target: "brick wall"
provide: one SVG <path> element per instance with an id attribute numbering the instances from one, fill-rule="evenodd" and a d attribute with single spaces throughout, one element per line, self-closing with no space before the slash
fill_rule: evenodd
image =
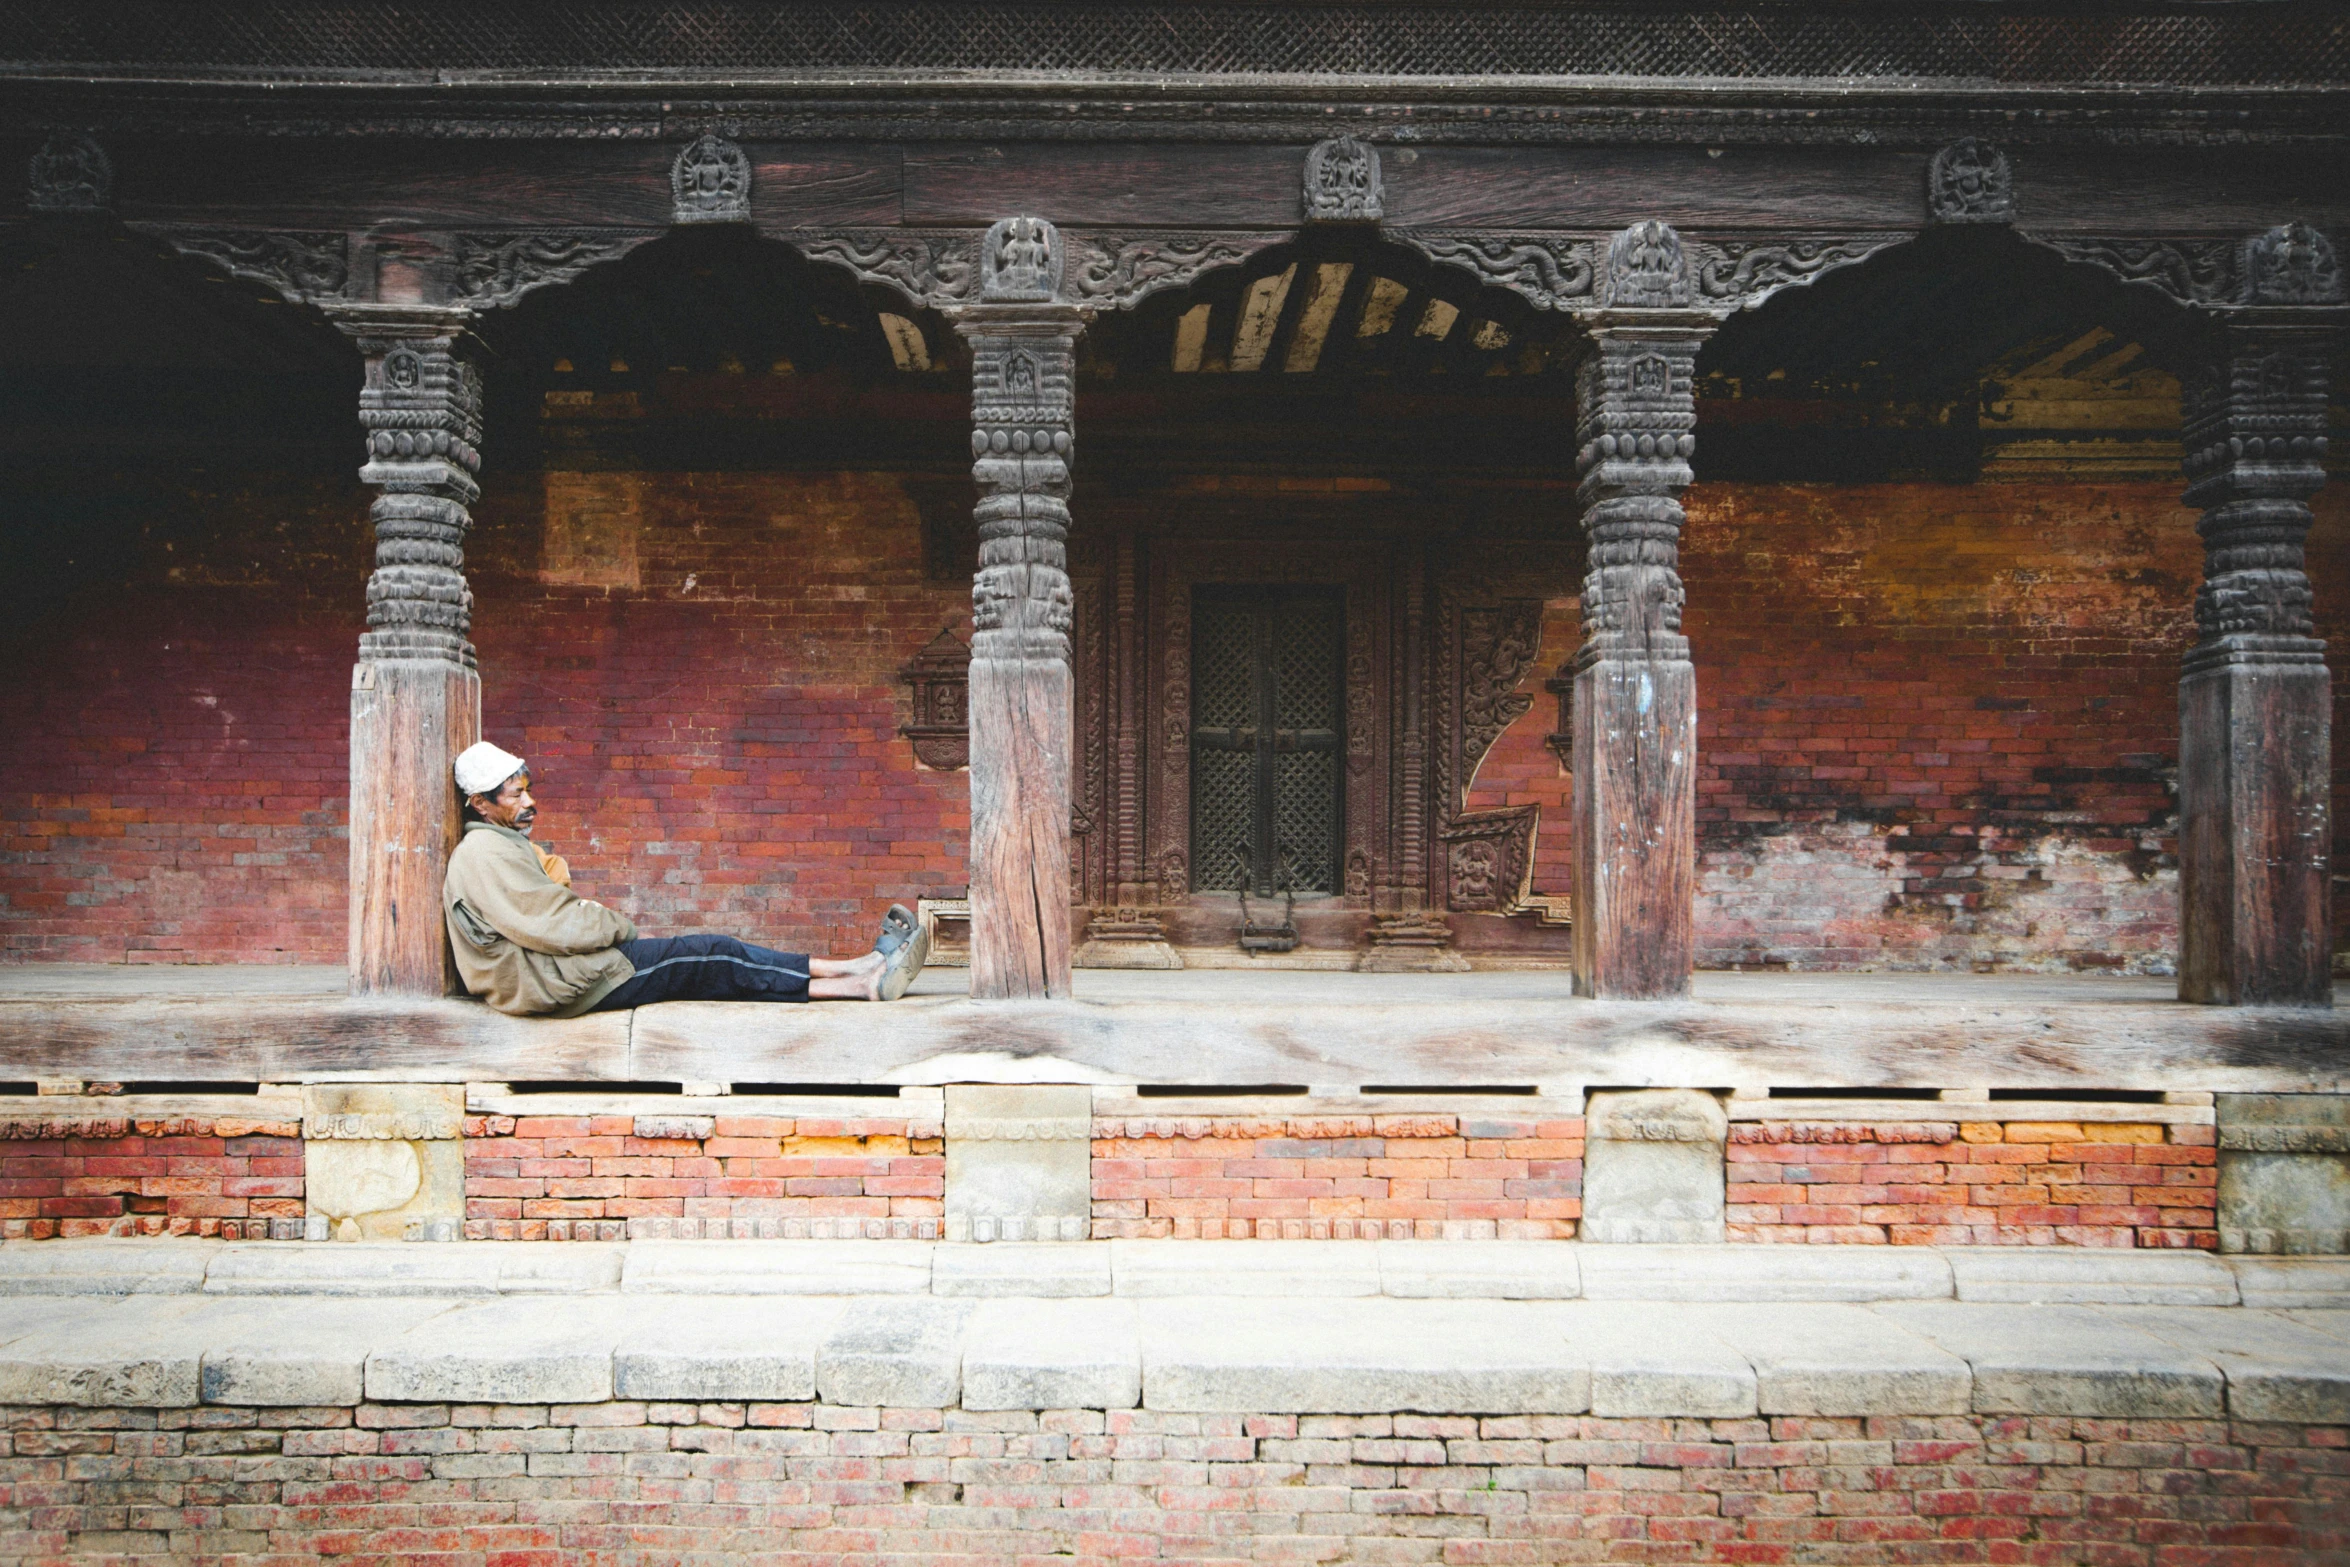
<path id="1" fill-rule="evenodd" d="M 2200 550 L 2173 483 L 1838 486 L 1701 484 L 1692 494 L 1684 565 L 1700 684 L 1700 953 L 1707 964 L 2166 969 L 2175 945 L 2176 661 L 2187 642 Z M 570 857 L 583 892 L 628 906 L 654 931 L 719 928 L 797 948 L 864 947 L 881 906 L 964 884 L 967 779 L 915 767 L 896 669 L 944 624 L 968 627 L 968 589 L 924 575 L 921 518 L 894 474 L 680 471 L 644 474 L 495 472 L 469 546 L 488 731 L 538 765 L 545 836 Z M 0 632 L 13 677 L 0 692 L 0 961 L 340 962 L 343 951 L 347 691 L 367 562 L 364 492 L 303 459 L 266 472 L 110 478 L 71 518 L 100 560 L 32 595 Z M 1539 686 L 1571 640 L 1560 604 L 1524 686 L 1533 708 L 1495 744 L 1469 803 L 1543 806 L 1536 890 L 1565 890 L 1565 781 L 1544 747 L 1556 704 Z M 2321 633 L 2350 605 L 2350 489 L 2323 493 L 2310 551 Z M 2337 833 L 2350 834 L 2350 745 L 2337 773 Z"/>
<path id="2" fill-rule="evenodd" d="M 0 1236 L 13 1240 L 92 1236 L 215 1236 L 265 1239 L 270 1220 L 298 1223 L 304 1212 L 304 1160 L 299 1121 L 225 1117 L 120 1118 L 78 1116 L 0 1123 Z"/>
<path id="3" fill-rule="evenodd" d="M 1864 1124 L 1772 1121 L 1732 1123 L 1727 1152 L 1728 1238 L 1734 1241 L 1951 1245 L 2069 1245 L 2216 1249 L 2216 1146 L 2213 1126 L 2135 1123 L 1931 1122 Z"/>
<path id="4" fill-rule="evenodd" d="M 1259 1238 L 1571 1238 L 1581 1213 L 1584 1120 L 1515 1120 L 1434 1114 L 1395 1115 L 1268 1117 L 1097 1117 L 1093 1133 L 1093 1211 L 1096 1237 Z"/>
<path id="5" fill-rule="evenodd" d="M 1002 1413 L 785 1404 L 616 1402 L 582 1406 L 360 1405 L 355 1408 L 6 1409 L 0 1475 L 0 1555 L 12 1561 L 340 1557 L 505 1564 L 737 1557 L 792 1563 L 898 1560 L 969 1564 L 1040 1560 L 1524 1563 L 2093 1562 L 2141 1567 L 2337 1561 L 2347 1545 L 2344 1473 L 2350 1429 L 2218 1421 L 1979 1416 L 1650 1420 L 1566 1416 L 1200 1415 L 1090 1410 Z"/>
<path id="6" fill-rule="evenodd" d="M 945 1185 L 940 1123 L 893 1116 L 854 1119 L 699 1116 L 479 1116 L 465 1119 L 467 1238 L 509 1240 L 728 1237 L 794 1238 L 882 1234 L 935 1239 Z"/>

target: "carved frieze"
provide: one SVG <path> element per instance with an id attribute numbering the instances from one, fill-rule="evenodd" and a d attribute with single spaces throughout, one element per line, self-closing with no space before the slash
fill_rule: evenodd
<path id="1" fill-rule="evenodd" d="M 485 308 L 512 305 L 535 288 L 571 281 L 595 265 L 616 260 L 653 236 L 642 233 L 554 230 L 528 233 L 459 233 L 454 244 L 454 287 L 459 298 Z"/>
<path id="2" fill-rule="evenodd" d="M 1306 158 L 1303 183 L 1303 216 L 1306 222 L 1376 222 L 1383 217 L 1383 180 L 1377 148 L 1348 134 L 1317 142 Z"/>
<path id="3" fill-rule="evenodd" d="M 969 233 L 904 230 L 855 230 L 791 235 L 787 239 L 808 261 L 843 266 L 861 281 L 893 289 L 917 307 L 945 307 L 969 301 L 974 295 L 979 271 L 979 241 Z"/>
<path id="4" fill-rule="evenodd" d="M 1513 291 L 1539 309 L 1551 310 L 1589 301 L 1594 289 L 1594 261 L 1599 241 L 1561 236 L 1535 236 L 1399 232 L 1394 235 L 1437 262 L 1470 271 L 1481 280 Z"/>
<path id="5" fill-rule="evenodd" d="M 1707 303 L 1719 302 L 1737 309 L 1755 308 L 1781 289 L 1808 284 L 1826 273 L 1858 263 L 1911 237 L 1900 233 L 1876 233 L 1845 236 L 1706 242 L 1689 246 L 1695 256 L 1696 293 Z"/>
<path id="6" fill-rule="evenodd" d="M 35 212 L 94 212 L 106 210 L 111 202 L 113 173 L 110 159 L 101 145 L 88 134 L 60 130 L 47 138 L 29 161 L 26 192 L 26 207 Z"/>
<path id="7" fill-rule="evenodd" d="M 910 687 L 913 719 L 898 732 L 910 740 L 917 758 L 924 766 L 941 771 L 954 771 L 969 764 L 968 687 L 970 651 L 949 626 L 945 628 L 900 671 L 900 678 Z"/>
<path id="8" fill-rule="evenodd" d="M 312 301 L 340 297 L 349 282 L 348 237 L 341 233 L 279 232 L 169 232 L 159 236 L 177 252 L 209 261 L 232 275 L 265 284 L 289 300 Z"/>
<path id="9" fill-rule="evenodd" d="M 2225 301 L 2233 295 L 2237 243 L 2225 240 L 2176 240 L 2034 235 L 2033 240 L 2072 261 L 2098 267 L 2125 284 L 2148 286 L 2183 304 L 2205 304 Z"/>
<path id="10" fill-rule="evenodd" d="M 1175 232 L 1140 235 L 1100 234 L 1067 236 L 1069 292 L 1079 300 L 1128 309 L 1156 292 L 1189 285 L 1205 272 L 1245 261 L 1248 257 L 1290 237 L 1282 234 L 1200 234 Z"/>
<path id="11" fill-rule="evenodd" d="M 1442 831 L 1447 881 L 1447 906 L 1455 912 L 1515 913 L 1522 905 L 1530 885 L 1533 835 L 1538 821 L 1538 808 L 1530 805 L 1455 817 Z"/>
<path id="12" fill-rule="evenodd" d="M 1033 216 L 1018 216 L 997 221 L 987 232 L 981 244 L 980 296 L 990 303 L 1040 303 L 1059 299 L 1065 259 L 1061 238 L 1053 223 Z"/>
<path id="13" fill-rule="evenodd" d="M 673 204 L 672 221 L 679 224 L 749 222 L 752 167 L 742 149 L 733 142 L 706 133 L 678 153 L 670 169 Z"/>
<path id="14" fill-rule="evenodd" d="M 1941 149 L 1931 158 L 1927 172 L 1927 204 L 1929 216 L 1937 223 L 2006 223 L 2012 221 L 2014 210 L 2012 176 L 2008 158 L 1996 147 L 1968 136 Z"/>

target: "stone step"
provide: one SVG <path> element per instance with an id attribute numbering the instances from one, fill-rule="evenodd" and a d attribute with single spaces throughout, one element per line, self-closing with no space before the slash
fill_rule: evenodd
<path id="1" fill-rule="evenodd" d="M 2350 1309 L 2350 1258 L 2241 1257 L 2153 1250 L 1723 1245 L 1605 1245 L 1547 1241 L 1135 1241 L 969 1244 L 895 1240 L 381 1243 L 305 1243 L 101 1239 L 0 1245 L 0 1297 L 172 1294 L 383 1297 L 873 1295 L 961 1297 L 1229 1297 L 1847 1303 L 1951 1300 L 1974 1303 Z"/>
<path id="2" fill-rule="evenodd" d="M 1587 1414 L 1637 1419 L 1966 1414 L 2340 1423 L 2350 1420 L 2350 1311 L 2160 1306 L 2005 1305 L 1947 1301 L 1748 1303 L 1255 1297 L 997 1299 L 607 1294 L 564 1298 L 423 1299 L 135 1294 L 0 1300 L 0 1404 L 181 1409 L 204 1405 L 346 1407 L 364 1402 L 492 1406 L 598 1405 L 618 1401 L 984 1410 L 1127 1409 L 1205 1413 Z"/>

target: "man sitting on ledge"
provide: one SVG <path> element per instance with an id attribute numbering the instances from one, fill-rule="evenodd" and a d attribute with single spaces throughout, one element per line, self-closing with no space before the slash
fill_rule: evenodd
<path id="1" fill-rule="evenodd" d="M 468 817 L 444 881 L 444 915 L 459 971 L 469 991 L 504 1013 L 564 1017 L 672 1000 L 803 1001 L 813 999 L 895 1000 L 909 987 L 927 955 L 928 938 L 903 906 L 893 905 L 874 951 L 853 959 L 829 959 L 776 951 L 718 934 L 644 939 L 626 916 L 571 892 L 567 864 L 530 841 L 536 812 L 525 762 L 485 741 L 462 752 L 452 769 Z"/>

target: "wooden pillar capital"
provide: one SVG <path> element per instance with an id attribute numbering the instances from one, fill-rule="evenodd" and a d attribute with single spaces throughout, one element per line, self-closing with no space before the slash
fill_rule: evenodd
<path id="1" fill-rule="evenodd" d="M 469 636 L 472 598 L 463 573 L 463 544 L 479 489 L 482 397 L 478 370 L 467 360 L 469 311 L 444 306 L 338 305 L 329 312 L 366 358 L 358 412 L 365 443 L 361 479 L 380 491 L 371 506 L 377 557 L 367 588 L 368 629 L 360 638 L 351 692 L 349 985 L 354 993 L 442 994 L 455 984 L 441 919 L 441 883 L 460 825 L 450 766 L 456 754 L 479 738 L 479 682 Z"/>
<path id="2" fill-rule="evenodd" d="M 1683 493 L 1692 480 L 1695 358 L 1717 321 L 1710 313 L 1672 307 L 1594 311 L 1583 319 L 1592 342 L 1578 369 L 1578 495 L 1589 551 L 1582 606 L 1584 638 L 1574 662 L 1575 977 L 1578 994 L 1629 1000 L 1685 995 L 1694 958 L 1695 678 L 1681 624 L 1684 594 L 1677 567 Z"/>
<path id="3" fill-rule="evenodd" d="M 2197 640 L 2181 668 L 2181 999 L 2220 1004 L 2330 1005 L 2331 691 L 2323 644 L 2316 636 L 2303 547 L 2313 516 L 2308 502 L 2325 483 L 2327 372 L 2350 314 L 2337 306 L 2253 305 L 2212 309 L 2200 363 L 2182 383 L 2182 428 L 2188 503 L 2200 507 L 2206 571 L 2196 599 Z"/>

